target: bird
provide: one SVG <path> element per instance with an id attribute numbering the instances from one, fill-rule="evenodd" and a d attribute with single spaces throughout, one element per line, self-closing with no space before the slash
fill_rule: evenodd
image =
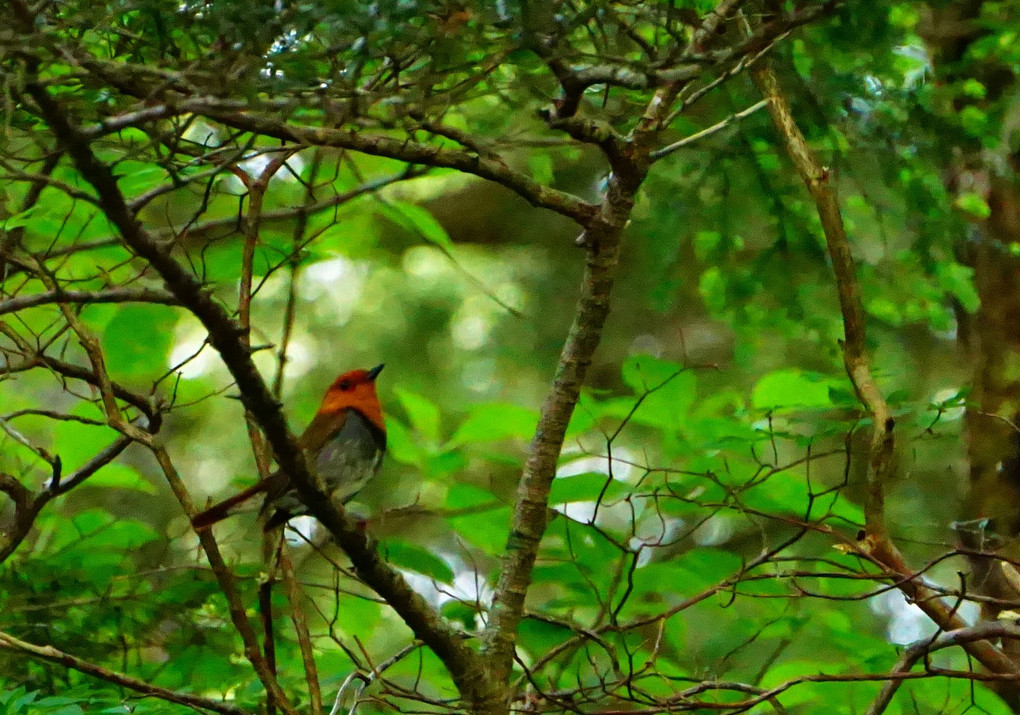
<path id="1" fill-rule="evenodd" d="M 382 461 L 386 446 L 386 429 L 381 406 L 376 391 L 375 380 L 385 365 L 381 364 L 369 370 L 359 369 L 343 373 L 330 385 L 316 414 L 298 441 L 321 488 L 327 492 L 333 503 L 344 504 L 351 499 L 374 477 Z M 308 509 L 284 472 L 278 470 L 257 483 L 195 515 L 191 521 L 195 531 L 202 531 L 232 515 L 234 508 L 259 494 L 266 494 L 261 512 L 264 517 L 263 527 L 266 532 L 284 524 L 292 517 L 307 513 Z"/>

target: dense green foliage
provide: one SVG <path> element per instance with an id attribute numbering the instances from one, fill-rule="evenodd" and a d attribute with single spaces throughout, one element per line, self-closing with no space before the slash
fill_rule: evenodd
<path id="1" fill-rule="evenodd" d="M 992 212 L 988 183 L 1015 181 L 1017 36 L 1015 2 L 981 2 L 965 52 L 951 58 L 930 30 L 934 10 L 925 3 L 749 3 L 705 39 L 696 34 L 716 2 L 549 3 L 525 13 L 517 3 L 72 1 L 0 10 L 0 113 L 0 471 L 39 495 L 58 488 L 126 430 L 111 421 L 108 395 L 133 425 L 154 429 L 198 506 L 253 481 L 257 469 L 243 404 L 204 327 L 132 245 L 33 91 L 48 93 L 111 175 L 141 227 L 241 322 L 246 265 L 250 265 L 252 357 L 299 433 L 337 372 L 386 362 L 379 383 L 388 425 L 388 458 L 377 480 L 356 499 L 382 555 L 453 625 L 474 638 L 487 626 L 526 458 L 574 310 L 584 257 L 571 201 L 603 205 L 615 140 L 637 136 L 668 71 L 693 67 L 676 114 L 654 136 L 657 150 L 714 125 L 762 99 L 740 61 L 777 40 L 770 53 L 801 130 L 833 178 L 857 266 L 877 383 L 896 416 L 896 463 L 886 487 L 885 526 L 913 569 L 971 621 L 978 616 L 956 532 L 999 536 L 965 509 L 969 461 L 964 418 L 976 364 L 968 326 L 981 309 L 979 251 Z M 511 679 L 515 709 L 593 712 L 695 710 L 712 702 L 720 711 L 864 713 L 907 644 L 937 631 L 900 593 L 898 578 L 858 548 L 865 524 L 872 422 L 845 371 L 839 296 L 818 213 L 765 111 L 756 111 L 656 160 L 634 196 L 606 327 L 569 425 L 547 506 L 553 510 L 532 576 Z M 26 537 L 0 566 L 0 632 L 175 691 L 226 700 L 254 713 L 267 696 L 247 657 L 222 588 L 151 447 L 141 441 L 43 506 Z M 273 589 L 279 685 L 302 712 L 311 707 L 293 615 L 296 602 L 307 618 L 327 712 L 352 671 L 367 675 L 357 712 L 458 710 L 458 691 L 446 665 L 353 570 L 343 550 L 310 520 L 288 533 L 302 598 Z M 188 709 L 0 644 L 0 713 L 170 712 Z M 944 649 L 916 668 L 884 712 L 1011 712 L 1008 703 L 972 677 L 981 669 L 962 649 Z M 214 532 L 254 622 L 266 569 L 253 513 L 228 520 Z M 77 371 L 98 371 L 81 335 L 95 335 L 116 391 Z M 14 490 L 3 488 L 0 530 L 15 534 Z M 134 300 L 71 298 L 132 290 Z M 999 234 L 1002 265 L 1020 252 Z M 573 101 L 595 128 L 574 127 Z M 355 705 L 354 684 L 343 690 L 343 708 Z"/>

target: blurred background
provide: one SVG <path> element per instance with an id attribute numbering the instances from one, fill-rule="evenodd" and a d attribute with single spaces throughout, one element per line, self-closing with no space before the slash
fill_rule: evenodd
<path id="1" fill-rule="evenodd" d="M 626 236 L 609 322 L 569 431 L 550 506 L 557 512 L 544 543 L 521 637 L 521 657 L 551 690 L 594 681 L 628 659 L 609 648 L 544 660 L 580 631 L 651 620 L 613 633 L 622 652 L 657 663 L 666 691 L 704 679 L 742 680 L 768 687 L 806 673 L 887 670 L 901 645 L 934 632 L 919 610 L 875 581 L 867 565 L 837 547 L 861 528 L 870 427 L 844 371 L 837 294 L 815 208 L 778 143 L 768 114 L 760 111 L 659 161 L 641 189 Z M 444 614 L 470 632 L 483 624 L 526 450 L 575 309 L 584 258 L 576 225 L 491 183 L 448 170 L 416 167 L 328 148 L 294 153 L 268 183 L 255 257 L 251 339 L 266 382 L 276 381 L 294 433 L 304 429 L 336 374 L 385 362 L 378 384 L 387 422 L 389 451 L 379 477 L 356 500 L 383 552 Z M 1006 3 L 878 3 L 872 15 L 846 8 L 799 32 L 777 51 L 777 66 L 802 130 L 835 179 L 861 282 L 876 376 L 896 415 L 896 466 L 887 504 L 889 529 L 909 560 L 935 586 L 991 588 L 990 576 L 956 549 L 1009 548 L 1015 537 L 1016 294 L 1016 43 Z M 133 445 L 114 463 L 44 509 L 31 536 L 0 570 L 0 630 L 141 672 L 162 682 L 245 701 L 259 693 L 186 517 L 147 450 Z M 169 406 L 159 436 L 196 501 L 219 500 L 257 477 L 242 406 L 200 323 L 174 306 L 96 303 L 81 308 L 80 320 L 99 337 L 113 379 Z M 410 641 L 406 626 L 351 575 L 345 559 L 308 518 L 288 535 L 312 618 L 324 687 L 335 691 L 350 671 L 389 658 Z M 233 310 L 236 305 L 250 180 L 264 170 L 279 143 L 261 137 L 247 147 L 236 171 L 170 190 L 147 202 L 140 219 Z M 113 438 L 91 388 L 40 369 L 6 370 L 0 383 L 0 469 L 37 491 L 52 473 L 17 437 L 59 456 L 68 475 Z M 536 117 L 549 89 L 534 77 L 517 96 L 486 94 L 451 112 L 451 119 L 492 141 L 512 166 L 591 203 L 604 197 L 609 168 L 599 153 L 568 141 Z M 162 287 L 157 277 L 111 237 L 111 227 L 65 193 L 48 188 L 45 203 L 6 229 L 24 228 L 19 249 L 34 255 L 78 247 L 54 265 L 65 287 Z M 121 134 L 103 140 L 125 195 L 134 199 L 171 180 L 163 165 L 132 147 L 151 138 Z M 216 534 L 252 605 L 263 568 L 254 510 L 218 525 Z M 751 81 L 738 76 L 673 122 L 667 142 L 698 132 L 758 101 Z M 82 349 L 60 329 L 58 309 L 46 304 L 5 318 L 14 331 L 72 362 L 83 363 Z M 5 687 L 99 696 L 63 670 L 0 653 Z M 390 681 L 438 700 L 454 693 L 433 655 L 419 649 L 387 670 Z M 813 713 L 822 697 L 840 712 L 860 712 L 878 687 L 804 682 L 784 705 Z M 920 712 L 962 712 L 966 686 L 911 686 Z M 204 148 L 243 146 L 211 122 L 196 120 L 179 136 Z M 634 96 L 607 95 L 599 107 L 623 128 L 639 105 Z M 41 282 L 9 269 L 0 299 L 41 291 Z M 7 129 L 8 156 L 33 146 L 33 127 Z M 7 204 L 16 205 L 27 191 L 7 158 Z M 294 635 L 282 627 L 280 662 L 297 663 Z M 341 202 L 345 193 L 395 176 L 401 179 Z M 747 562 L 785 544 L 761 569 L 743 572 Z M 965 36 L 940 32 L 968 12 Z M 87 87 L 80 100 L 86 120 L 98 113 Z M 81 178 L 61 165 L 53 176 L 74 186 Z M 296 689 L 300 671 L 289 667 L 281 678 Z M 82 420 L 26 413 L 44 407 Z M 938 663 L 963 668 L 966 660 L 954 653 Z M 533 58 L 513 68 L 523 76 L 533 70 Z M 1008 711 L 988 695 L 988 712 Z"/>

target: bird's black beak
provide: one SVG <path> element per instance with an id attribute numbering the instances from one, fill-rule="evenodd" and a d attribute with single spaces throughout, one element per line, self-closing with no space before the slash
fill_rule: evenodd
<path id="1" fill-rule="evenodd" d="M 379 364 L 373 368 L 368 371 L 368 376 L 369 380 L 374 381 L 378 375 L 382 370 L 384 368 L 384 364 Z"/>

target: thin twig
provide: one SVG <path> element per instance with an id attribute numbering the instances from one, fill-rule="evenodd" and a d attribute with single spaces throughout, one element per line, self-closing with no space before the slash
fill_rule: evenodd
<path id="1" fill-rule="evenodd" d="M 293 563 L 290 558 L 285 540 L 277 552 L 289 603 L 291 607 L 291 616 L 296 632 L 305 672 L 312 715 L 322 715 L 322 698 L 310 632 L 302 604 L 302 594 L 295 575 Z"/>
<path id="2" fill-rule="evenodd" d="M 985 642 L 1001 638 L 1020 639 L 1020 624 L 1014 621 L 984 621 L 973 625 L 942 633 L 935 638 L 926 638 L 915 642 L 906 647 L 890 673 L 878 696 L 872 702 L 866 711 L 866 715 L 881 715 L 887 708 L 903 681 L 903 675 L 907 674 L 920 659 L 926 658 L 932 653 L 946 648 L 960 646 L 977 641 Z"/>
<path id="3" fill-rule="evenodd" d="M 705 129 L 688 136 L 649 154 L 654 161 L 716 133 L 736 122 L 745 118 L 766 107 L 768 100 L 762 100 L 739 112 L 733 114 L 719 122 Z"/>

